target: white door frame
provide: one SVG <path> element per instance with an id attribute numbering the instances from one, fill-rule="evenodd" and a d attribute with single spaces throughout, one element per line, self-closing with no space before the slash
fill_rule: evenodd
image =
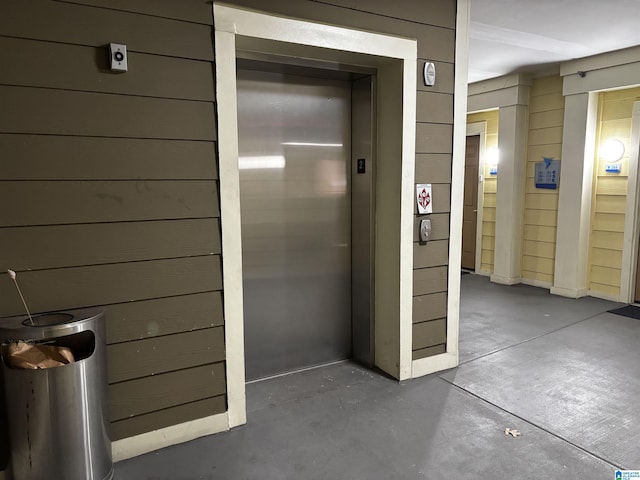
<path id="1" fill-rule="evenodd" d="M 625 225 L 623 241 L 620 301 L 630 303 L 635 302 L 636 272 L 640 239 L 640 186 L 639 169 L 640 163 L 639 159 L 640 153 L 640 100 L 633 103 L 632 124 L 632 130 L 629 148 L 629 166 L 627 196 L 625 216 Z"/>
<path id="2" fill-rule="evenodd" d="M 236 55 L 237 49 L 373 68 L 377 69 L 377 107 L 378 129 L 386 134 L 378 136 L 377 157 L 375 267 L 375 365 L 400 380 L 410 378 L 412 363 L 412 319 L 414 174 L 415 162 L 417 41 L 282 17 L 214 3 L 216 74 L 216 92 L 218 116 L 218 139 L 223 268 L 228 410 L 228 423 L 230 428 L 246 423 L 242 273 L 242 257 L 238 157 Z"/>
<path id="3" fill-rule="evenodd" d="M 485 153 L 486 143 L 486 121 L 467 123 L 466 137 L 480 135 L 479 159 L 478 168 L 477 210 L 476 241 L 475 268 L 475 273 L 489 276 L 491 272 L 485 272 L 481 271 L 482 241 L 483 234 L 482 230 L 483 226 L 483 208 L 484 196 L 483 192 L 484 180 Z"/>

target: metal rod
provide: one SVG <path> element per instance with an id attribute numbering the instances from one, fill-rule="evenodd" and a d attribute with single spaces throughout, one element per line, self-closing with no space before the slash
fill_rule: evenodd
<path id="1" fill-rule="evenodd" d="M 25 300 L 19 286 L 17 282 L 16 274 L 13 270 L 8 270 L 9 275 L 12 280 L 13 280 L 15 284 L 23 304 L 29 318 L 31 324 L 33 327 L 34 323 L 33 320 L 28 308 Z"/>

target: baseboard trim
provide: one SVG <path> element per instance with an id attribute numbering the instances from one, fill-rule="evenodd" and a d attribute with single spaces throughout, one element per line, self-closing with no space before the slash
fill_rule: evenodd
<path id="1" fill-rule="evenodd" d="M 521 283 L 522 281 L 521 277 L 507 277 L 499 275 L 493 274 L 490 277 L 491 282 L 506 285 L 515 285 Z"/>
<path id="2" fill-rule="evenodd" d="M 615 296 L 600 292 L 592 290 L 588 290 L 587 294 L 586 295 L 598 298 L 615 302 L 624 303 L 630 303 L 622 299 L 618 296 Z"/>
<path id="3" fill-rule="evenodd" d="M 447 352 L 447 353 L 436 355 L 421 359 L 414 360 L 412 363 L 412 378 L 416 378 L 452 368 L 457 367 L 459 363 L 458 353 L 451 353 Z"/>
<path id="4" fill-rule="evenodd" d="M 573 289 L 561 287 L 557 287 L 553 286 L 550 290 L 550 294 L 562 296 L 570 298 L 580 298 L 588 295 L 589 293 L 586 288 L 577 289 Z"/>
<path id="5" fill-rule="evenodd" d="M 227 412 L 191 421 L 119 440 L 112 443 L 112 453 L 113 461 L 116 462 L 137 456 L 174 445 L 190 441 L 205 436 L 230 430 L 229 429 L 229 420 Z"/>
<path id="6" fill-rule="evenodd" d="M 549 290 L 552 288 L 552 284 L 549 282 L 534 279 L 530 279 L 522 277 L 524 278 L 521 279 L 521 283 L 527 285 L 542 288 Z"/>

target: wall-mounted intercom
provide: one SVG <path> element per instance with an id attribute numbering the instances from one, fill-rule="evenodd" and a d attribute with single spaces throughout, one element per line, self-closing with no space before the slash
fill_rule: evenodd
<path id="1" fill-rule="evenodd" d="M 425 86 L 435 86 L 436 76 L 435 64 L 432 62 L 425 62 L 423 72 L 423 78 Z"/>
<path id="2" fill-rule="evenodd" d="M 430 240 L 431 234 L 431 219 L 421 219 L 419 227 L 419 239 L 421 243 L 425 243 Z"/>
<path id="3" fill-rule="evenodd" d="M 118 72 L 125 72 L 128 70 L 127 59 L 127 48 L 125 44 L 121 44 L 109 43 L 109 48 L 110 70 Z"/>

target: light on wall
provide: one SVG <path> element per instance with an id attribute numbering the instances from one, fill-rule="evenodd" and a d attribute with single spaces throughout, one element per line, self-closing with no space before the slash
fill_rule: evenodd
<path id="1" fill-rule="evenodd" d="M 499 161 L 499 149 L 495 147 L 490 149 L 489 149 L 486 154 L 486 163 L 489 165 L 494 166 L 498 165 Z"/>
<path id="2" fill-rule="evenodd" d="M 604 143 L 600 146 L 599 153 L 600 158 L 607 162 L 617 162 L 623 157 L 625 149 L 624 144 L 620 140 L 616 139 L 609 139 Z"/>

